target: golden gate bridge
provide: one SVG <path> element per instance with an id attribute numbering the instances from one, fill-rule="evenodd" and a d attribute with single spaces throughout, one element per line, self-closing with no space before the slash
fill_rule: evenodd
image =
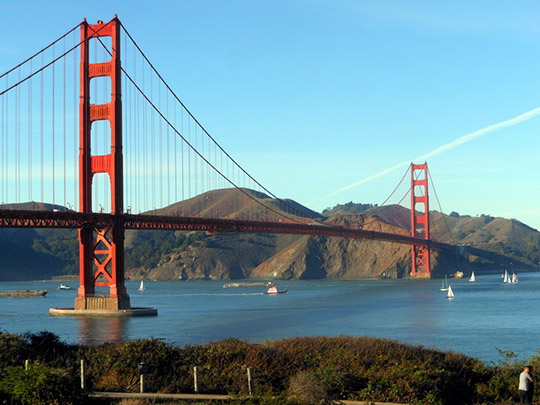
<path id="1" fill-rule="evenodd" d="M 110 22 L 93 24 L 84 21 L 0 77 L 0 228 L 73 228 L 79 231 L 79 255 L 80 285 L 74 311 L 83 312 L 128 310 L 131 306 L 124 279 L 124 233 L 126 229 L 175 230 L 184 231 L 282 233 L 378 240 L 411 245 L 411 277 L 430 278 L 430 248 L 455 250 L 456 246 L 434 238 L 430 228 L 428 187 L 429 175 L 427 164 L 410 164 L 410 234 L 384 232 L 369 226 L 375 221 L 389 220 L 398 205 L 376 208 L 362 225 L 345 226 L 323 222 L 294 201 L 279 198 L 250 175 L 207 131 L 188 109 L 155 68 L 116 16 Z M 109 296 L 96 295 L 96 287 L 109 287 Z"/>

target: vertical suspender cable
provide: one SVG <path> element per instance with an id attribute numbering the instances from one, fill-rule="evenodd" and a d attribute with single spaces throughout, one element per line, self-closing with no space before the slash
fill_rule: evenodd
<path id="1" fill-rule="evenodd" d="M 32 123 L 33 119 L 32 114 L 32 78 L 29 79 L 28 96 L 28 199 L 30 203 L 32 200 L 32 150 L 33 146 L 32 137 Z M 30 73 L 32 74 L 33 70 L 32 63 L 32 58 L 30 61 Z"/>
<path id="2" fill-rule="evenodd" d="M 205 191 L 204 186 L 205 188 L 203 170 L 204 160 L 200 158 L 201 162 L 201 173 L 200 171 L 201 179 L 200 178 L 201 186 L 201 193 L 200 191 L 201 197 Z M 204 149 L 204 143 L 203 138 L 201 132 L 201 154 L 203 157 L 205 152 Z M 201 200 L 201 207 L 200 209 L 201 215 L 205 208 L 204 206 L 207 199 L 206 198 L 203 200 Z"/>
<path id="3" fill-rule="evenodd" d="M 44 93 L 43 84 L 44 75 L 43 70 L 40 73 L 41 82 L 40 87 L 41 94 L 40 95 L 40 152 L 41 174 L 41 191 L 40 201 L 43 205 L 44 201 L 44 120 L 43 122 L 44 114 Z M 44 65 L 44 57 L 42 53 L 42 69 Z"/>
<path id="4" fill-rule="evenodd" d="M 188 165 L 187 163 L 188 171 L 188 197 L 190 201 L 188 208 L 188 216 L 191 216 L 191 148 L 187 147 L 188 159 Z M 188 115 L 188 142 L 191 143 L 191 119 Z"/>
<path id="5" fill-rule="evenodd" d="M 163 155 L 162 128 L 162 124 L 163 120 L 158 117 L 159 123 L 159 153 L 157 156 L 160 162 L 159 167 L 159 180 L 160 198 L 159 207 L 163 209 Z M 162 82 L 158 81 L 158 108 L 161 112 L 161 83 Z"/>
<path id="6" fill-rule="evenodd" d="M 170 136 L 169 127 L 167 124 L 166 135 L 166 155 L 167 153 L 166 170 L 167 175 L 166 179 L 167 195 L 167 204 L 170 208 L 171 203 L 170 194 L 171 185 L 169 176 L 170 174 L 170 155 L 169 157 L 170 151 Z M 169 95 L 166 91 L 166 113 L 168 119 L 169 117 Z M 169 213 L 170 216 L 170 210 Z M 176 123 L 175 126 L 176 128 Z"/>
<path id="7" fill-rule="evenodd" d="M 174 155 L 174 160 L 173 158 L 174 164 L 174 198 L 173 196 L 174 203 L 178 203 L 178 193 L 177 172 L 177 137 L 173 137 Z M 173 104 L 174 123 L 175 129 L 177 126 L 177 111 Z"/>
<path id="8" fill-rule="evenodd" d="M 148 135 L 147 126 L 147 112 L 146 103 L 142 102 L 143 116 L 143 147 L 142 154 L 143 152 L 144 170 L 144 195 L 144 210 L 147 210 L 148 208 L 147 204 L 150 186 L 149 183 L 149 176 L 147 164 L 148 147 L 147 140 Z M 143 84 L 143 91 L 146 95 L 145 84 L 144 64 L 141 59 L 142 78 Z"/>
<path id="9" fill-rule="evenodd" d="M 180 147 L 181 145 L 181 180 L 182 200 L 182 216 L 185 216 L 185 185 L 184 164 L 184 140 L 182 139 L 179 141 L 181 142 Z M 181 130 L 183 134 L 184 132 L 184 118 L 183 109 L 182 107 L 180 111 L 181 115 Z"/>
<path id="10" fill-rule="evenodd" d="M 128 134 L 130 138 L 131 150 L 131 165 L 129 173 L 131 184 L 130 205 L 132 213 L 135 204 L 135 199 L 136 185 L 135 181 L 136 165 L 136 140 L 135 133 L 136 135 L 135 116 L 136 112 L 135 107 L 135 95 L 133 87 L 125 80 L 122 81 L 125 83 L 126 89 L 129 85 L 130 109 L 130 114 L 131 120 L 130 131 Z M 125 52 L 124 57 L 124 61 L 127 65 L 129 58 L 128 60 L 128 55 L 127 38 L 124 32 L 124 44 L 127 44 L 124 48 Z M 135 67 L 133 65 L 133 70 Z"/>
<path id="11" fill-rule="evenodd" d="M 6 164 L 6 171 L 5 169 L 6 177 L 6 192 L 5 194 L 6 202 L 9 202 L 9 188 L 8 183 L 9 179 L 7 176 L 8 169 L 9 165 L 8 153 L 9 147 L 9 122 L 7 118 L 9 117 L 8 110 L 9 112 L 9 93 L 5 93 L 6 95 L 6 131 L 5 146 L 6 160 L 5 158 Z M 6 88 L 10 87 L 9 86 L 8 81 L 8 75 L 6 75 Z"/>
<path id="12" fill-rule="evenodd" d="M 197 155 L 193 156 L 193 179 L 195 183 L 193 186 L 195 189 L 193 193 L 195 200 L 194 199 L 195 209 L 195 216 L 197 213 L 197 201 L 196 203 L 198 192 L 198 185 L 197 183 L 199 182 L 198 171 L 197 169 L 199 165 L 199 162 L 197 162 Z M 198 138 L 197 131 L 197 125 L 196 123 L 194 124 L 195 130 L 195 150 L 200 150 L 198 149 L 197 148 L 197 142 Z"/>
<path id="13" fill-rule="evenodd" d="M 182 183 L 182 217 L 186 216 L 186 212 L 184 209 L 184 202 L 185 198 L 184 193 L 184 139 L 180 139 L 180 151 L 182 155 L 182 175 L 181 179 Z M 183 134 L 184 132 L 184 110 L 182 107 L 180 110 L 180 127 L 182 131 Z"/>
<path id="14" fill-rule="evenodd" d="M 155 139 L 155 116 L 154 109 L 151 109 L 151 158 L 151 167 L 152 189 L 152 205 L 151 209 L 154 210 L 156 206 L 155 199 Z M 153 76 L 150 72 L 150 98 L 153 103 L 154 99 L 153 94 Z"/>
<path id="15" fill-rule="evenodd" d="M 18 207 L 20 210 L 20 202 L 21 204 L 20 195 L 20 125 L 21 121 L 20 114 L 20 85 L 15 90 L 16 103 L 15 104 L 15 144 L 15 200 Z M 18 81 L 20 81 L 21 76 L 20 67 L 17 69 L 18 73 Z"/>
<path id="16" fill-rule="evenodd" d="M 52 66 L 52 92 L 51 90 L 52 96 L 52 191 L 53 211 L 55 208 L 55 201 L 56 203 L 55 196 L 55 63 Z M 53 45 L 52 50 L 53 57 L 52 58 L 54 61 L 55 57 L 55 45 Z"/>
<path id="17" fill-rule="evenodd" d="M 134 178 L 135 158 L 135 124 L 134 126 L 135 118 L 135 113 L 134 109 L 135 107 L 133 95 L 132 90 L 133 90 L 133 86 L 129 85 L 127 81 L 125 80 L 121 80 L 128 93 L 129 97 L 130 130 L 127 134 L 129 137 L 129 141 L 127 142 L 130 146 L 130 155 L 129 157 L 131 162 L 129 170 L 129 182 L 130 186 L 129 203 L 129 207 L 133 208 L 135 204 L 134 196 L 135 188 Z M 124 58 L 123 60 L 126 65 L 128 64 L 128 50 L 126 36 L 124 32 Z M 128 84 L 130 89 L 128 90 Z"/>
<path id="18" fill-rule="evenodd" d="M 3 203 L 0 206 L 0 208 L 3 208 L 4 198 L 4 178 L 5 174 L 4 165 L 4 125 L 5 121 L 4 108 L 4 96 L 3 93 L 0 97 L 0 122 L 1 120 L 0 129 L 0 167 L 1 171 L 0 176 L 0 201 Z"/>
<path id="19" fill-rule="evenodd" d="M 77 211 L 79 210 L 78 205 L 77 178 L 77 166 L 78 168 L 77 161 L 78 157 L 77 148 L 77 142 L 78 138 L 77 133 L 77 119 L 78 115 L 77 108 L 77 67 L 76 58 L 77 52 L 73 50 L 73 118 L 73 132 L 72 136 L 73 146 L 73 190 L 74 194 L 73 199 L 73 209 Z M 75 34 L 73 35 L 73 40 L 75 46 L 77 42 Z"/>
<path id="20" fill-rule="evenodd" d="M 63 148 L 64 170 L 64 174 L 63 178 L 64 184 L 64 207 L 67 207 L 67 191 L 66 178 L 67 174 L 66 157 L 66 56 L 63 59 Z M 63 43 L 63 50 L 65 54 L 65 37 Z"/>
<path id="21" fill-rule="evenodd" d="M 139 118 L 139 93 L 134 90 L 132 91 L 135 95 L 135 158 L 137 163 L 139 156 Z M 141 206 L 140 203 L 140 198 L 141 182 L 139 179 L 139 172 L 138 167 L 134 165 L 134 182 L 137 187 L 135 195 L 137 209 L 139 213 Z M 133 70 L 135 77 L 135 83 L 137 80 L 137 64 L 135 52 L 135 47 L 133 47 Z"/>

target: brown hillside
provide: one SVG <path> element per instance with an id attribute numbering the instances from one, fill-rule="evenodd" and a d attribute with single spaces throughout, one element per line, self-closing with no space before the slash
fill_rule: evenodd
<path id="1" fill-rule="evenodd" d="M 147 212 L 147 214 L 200 217 L 208 218 L 217 217 L 225 219 L 250 219 L 266 221 L 280 220 L 286 220 L 285 218 L 277 215 L 278 212 L 294 220 L 298 220 L 305 217 L 316 218 L 321 218 L 321 215 L 290 199 L 285 199 L 281 202 L 263 193 L 249 189 L 228 188 L 210 191 L 197 196 L 154 211 Z"/>
<path id="2" fill-rule="evenodd" d="M 378 241 L 331 238 L 315 236 L 304 236 L 298 241 L 269 259 L 253 270 L 252 277 L 259 278 L 304 279 L 324 278 L 339 279 L 352 279 L 382 277 L 403 277 L 410 273 L 411 263 L 411 247 L 407 245 L 401 245 Z M 345 226 L 352 226 L 365 224 L 364 229 L 404 234 L 409 233 L 404 229 L 394 226 L 369 215 L 353 214 L 351 215 L 341 215 L 330 218 L 325 222 Z M 457 259 L 449 258 L 434 251 L 432 255 L 432 260 L 435 274 L 454 273 Z"/>

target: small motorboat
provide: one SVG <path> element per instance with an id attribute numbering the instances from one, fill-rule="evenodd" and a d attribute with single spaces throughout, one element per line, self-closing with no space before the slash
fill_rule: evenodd
<path id="1" fill-rule="evenodd" d="M 60 286 L 57 287 L 57 290 L 71 290 L 72 288 L 70 286 L 66 285 L 63 283 L 61 283 Z"/>
<path id="2" fill-rule="evenodd" d="M 288 291 L 286 287 L 283 291 L 278 291 L 277 285 L 275 284 L 274 284 L 269 285 L 267 292 L 265 293 L 270 295 L 281 294 L 286 294 Z"/>

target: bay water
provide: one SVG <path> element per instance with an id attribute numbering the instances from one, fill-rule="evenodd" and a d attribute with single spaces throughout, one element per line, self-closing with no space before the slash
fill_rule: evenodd
<path id="1" fill-rule="evenodd" d="M 519 358 L 525 360 L 540 349 L 540 318 L 537 307 L 540 300 L 540 273 L 520 273 L 518 284 L 504 285 L 499 274 L 477 276 L 475 283 L 462 279 L 450 279 L 455 298 L 451 300 L 440 289 L 442 280 L 278 281 L 279 290 L 288 289 L 288 294 L 266 295 L 264 286 L 223 288 L 228 281 L 207 281 L 145 282 L 145 291 L 138 291 L 139 282 L 126 282 L 133 307 L 158 307 L 158 317 L 126 318 L 95 318 L 49 317 L 49 307 L 73 307 L 78 285 L 77 281 L 67 282 L 74 290 L 57 290 L 59 281 L 0 282 L 0 290 L 47 289 L 48 295 L 38 298 L 0 298 L 0 330 L 12 333 L 51 331 L 68 343 L 96 344 L 154 337 L 176 345 L 201 344 L 232 337 L 253 342 L 301 336 L 374 336 L 432 348 L 460 352 L 487 362 L 497 361 L 501 357 L 497 349 L 515 352 Z"/>

